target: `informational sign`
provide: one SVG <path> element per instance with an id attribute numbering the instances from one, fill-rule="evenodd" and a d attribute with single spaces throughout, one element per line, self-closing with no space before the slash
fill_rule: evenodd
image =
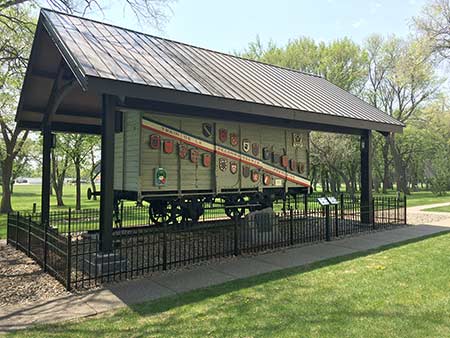
<path id="1" fill-rule="evenodd" d="M 337 205 L 338 203 L 338 202 L 334 196 L 329 196 L 331 197 L 327 197 L 328 200 L 331 205 Z"/>
<path id="2" fill-rule="evenodd" d="M 330 203 L 326 197 L 321 197 L 317 198 L 317 200 L 321 206 L 325 206 L 330 205 Z"/>

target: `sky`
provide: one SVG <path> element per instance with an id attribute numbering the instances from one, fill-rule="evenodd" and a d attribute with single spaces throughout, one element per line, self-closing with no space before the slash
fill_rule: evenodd
<path id="1" fill-rule="evenodd" d="M 229 0 L 225 1 L 205 0 L 179 0 L 172 5 L 172 13 L 168 22 L 161 31 L 139 24 L 133 15 L 124 12 L 122 7 L 116 4 L 105 10 L 103 14 L 93 13 L 93 18 L 140 31 L 207 48 L 224 52 L 242 51 L 258 35 L 265 44 L 270 40 L 282 46 L 291 39 L 301 36 L 307 36 L 322 41 L 329 41 L 340 38 L 349 37 L 357 42 L 362 42 L 369 34 L 377 33 L 388 35 L 395 33 L 400 36 L 407 36 L 410 30 L 412 16 L 419 14 L 426 1 L 422 0 L 315 0 L 279 0 L 275 1 L 261 0 Z"/>

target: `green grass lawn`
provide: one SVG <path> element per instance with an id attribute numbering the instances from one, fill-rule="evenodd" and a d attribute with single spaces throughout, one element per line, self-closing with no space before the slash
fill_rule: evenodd
<path id="1" fill-rule="evenodd" d="M 37 209 L 39 212 L 40 206 L 40 185 L 15 185 L 12 200 L 13 209 L 16 211 L 32 211 L 33 203 L 37 203 Z M 431 204 L 435 203 L 450 202 L 450 195 L 442 196 L 436 196 L 428 191 L 423 191 L 419 192 L 415 192 L 408 196 L 408 206 L 413 206 Z M 56 197 L 51 195 L 51 210 L 57 210 L 66 209 L 70 207 L 75 208 L 75 185 L 66 185 L 64 188 L 64 197 L 65 207 L 56 207 Z M 89 185 L 82 185 L 82 208 L 97 208 L 99 205 L 99 201 L 87 200 L 86 192 Z M 0 215 L 0 238 L 6 238 L 6 215 Z M 395 196 L 396 192 L 390 192 L 388 196 Z"/>
<path id="2" fill-rule="evenodd" d="M 40 199 L 41 185 L 29 185 L 26 184 L 22 185 L 14 185 L 14 192 L 12 196 L 12 206 L 15 211 L 31 211 L 33 207 L 33 203 L 36 203 L 38 212 L 39 213 L 41 201 Z M 65 207 L 56 207 L 56 199 L 54 195 L 51 196 L 51 210 L 61 210 L 75 207 L 75 185 L 66 184 L 64 188 L 64 199 Z M 94 208 L 99 207 L 99 201 L 87 200 L 87 189 L 91 186 L 83 183 L 82 188 L 81 203 L 83 208 Z M 0 215 L 0 238 L 6 238 L 6 215 Z"/>
<path id="3" fill-rule="evenodd" d="M 450 206 L 440 206 L 442 207 L 437 207 L 433 208 L 425 209 L 426 211 L 439 212 L 446 212 L 450 213 Z"/>
<path id="4" fill-rule="evenodd" d="M 231 282 L 216 286 L 133 306 L 94 318 L 76 322 L 43 326 L 15 333 L 16 337 L 392 337 L 450 337 L 450 300 L 448 272 L 450 268 L 450 233 L 381 250 L 324 261 L 301 268 L 296 268 Z"/>

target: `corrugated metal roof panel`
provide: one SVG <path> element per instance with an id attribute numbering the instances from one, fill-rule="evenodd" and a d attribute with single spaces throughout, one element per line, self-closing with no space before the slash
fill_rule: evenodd
<path id="1" fill-rule="evenodd" d="M 316 113 L 401 126 L 402 123 L 321 77 L 238 57 L 161 38 L 74 16 L 48 10 L 42 10 L 43 16 L 54 29 L 58 38 L 81 68 L 81 72 L 86 75 L 187 92 Z"/>

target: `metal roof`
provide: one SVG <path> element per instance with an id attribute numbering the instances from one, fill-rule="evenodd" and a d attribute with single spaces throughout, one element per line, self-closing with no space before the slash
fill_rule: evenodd
<path id="1" fill-rule="evenodd" d="M 323 123 L 325 116 L 342 118 L 340 125 L 345 126 L 346 119 L 351 119 L 354 126 L 363 121 L 373 122 L 377 125 L 385 125 L 378 130 L 389 131 L 400 131 L 404 125 L 390 116 L 321 77 L 277 66 L 246 59 L 149 35 L 103 23 L 49 10 L 41 10 L 41 18 L 46 29 L 72 70 L 84 90 L 88 91 L 99 79 L 115 81 L 154 88 L 166 89 L 182 93 L 187 93 L 260 105 L 264 108 L 277 107 L 288 111 L 309 113 L 309 121 Z"/>

